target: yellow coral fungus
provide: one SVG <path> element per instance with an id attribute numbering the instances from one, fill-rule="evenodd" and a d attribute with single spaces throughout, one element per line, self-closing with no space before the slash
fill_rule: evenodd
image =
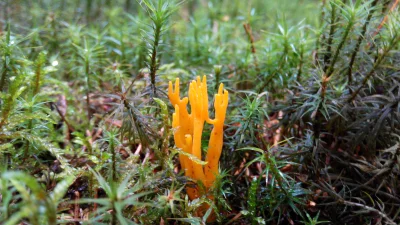
<path id="1" fill-rule="evenodd" d="M 168 95 L 171 102 L 175 108 L 175 112 L 173 115 L 174 138 L 176 146 L 185 152 L 194 156 L 199 160 L 202 160 L 201 149 L 201 140 L 204 124 L 206 122 L 214 126 L 210 137 L 207 154 L 205 158 L 207 164 L 204 166 L 191 160 L 187 155 L 181 154 L 179 156 L 182 169 L 185 171 L 185 175 L 195 180 L 201 181 L 207 189 L 211 187 L 215 181 L 216 175 L 218 175 L 218 164 L 221 153 L 223 142 L 223 128 L 228 102 L 228 92 L 223 88 L 223 84 L 220 84 L 218 92 L 215 96 L 214 106 L 215 110 L 215 118 L 210 120 L 208 110 L 208 99 L 206 75 L 201 81 L 200 77 L 190 83 L 188 97 L 180 99 L 179 79 L 176 79 L 174 89 L 171 81 L 169 85 Z M 199 197 L 199 192 L 197 188 L 188 187 L 187 191 L 190 198 L 194 199 Z M 190 115 L 187 109 L 187 103 L 190 103 Z"/>

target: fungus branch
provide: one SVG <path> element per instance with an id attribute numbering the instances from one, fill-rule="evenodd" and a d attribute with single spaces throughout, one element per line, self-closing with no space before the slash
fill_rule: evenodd
<path id="1" fill-rule="evenodd" d="M 191 82 L 189 88 L 189 98 L 180 99 L 179 78 L 175 82 L 175 89 L 170 81 L 169 86 L 168 95 L 171 102 L 175 108 L 175 113 L 173 113 L 173 119 L 172 126 L 174 129 L 174 140 L 177 147 L 182 149 L 185 154 L 180 154 L 179 157 L 182 169 L 185 171 L 185 175 L 195 180 L 202 182 L 207 190 L 212 187 L 218 174 L 218 164 L 222 149 L 223 143 L 223 128 L 228 102 L 228 92 L 223 88 L 223 84 L 220 84 L 218 92 L 215 96 L 215 100 L 214 104 L 215 110 L 215 119 L 209 118 L 208 105 L 207 83 L 205 75 L 202 80 L 198 76 L 196 80 Z M 202 160 L 201 145 L 202 134 L 205 122 L 214 125 L 213 129 L 211 133 L 207 154 L 205 158 L 206 162 L 205 166 L 197 162 Z M 190 198 L 194 199 L 204 195 L 204 191 L 201 191 L 197 188 L 187 187 L 187 192 Z M 187 153 L 198 159 L 195 161 L 189 158 Z M 187 103 L 190 103 L 190 115 L 187 109 Z"/>

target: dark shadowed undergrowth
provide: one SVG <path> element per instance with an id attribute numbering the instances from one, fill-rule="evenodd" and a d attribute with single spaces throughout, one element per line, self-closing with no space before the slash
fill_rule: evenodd
<path id="1" fill-rule="evenodd" d="M 60 0 L 54 1 L 0 0 L 0 186 L 0 224 L 8 224 L 226 224 L 400 224 L 400 81 L 399 64 L 400 18 L 397 0 L 280 0 L 190 0 L 181 2 L 177 0 Z M 185 187 L 203 186 L 185 175 L 177 158 L 183 152 L 175 146 L 171 122 L 174 109 L 167 97 L 168 82 L 180 77 L 182 93 L 187 93 L 190 81 L 199 75 L 207 75 L 209 97 L 211 104 L 221 82 L 229 92 L 229 102 L 224 128 L 224 142 L 219 167 L 220 172 L 208 195 L 190 201 Z M 205 125 L 202 136 L 202 151 L 206 152 L 212 126 Z M 206 213 L 199 213 L 206 205 L 211 207 Z M 206 159 L 193 159 L 198 164 Z"/>

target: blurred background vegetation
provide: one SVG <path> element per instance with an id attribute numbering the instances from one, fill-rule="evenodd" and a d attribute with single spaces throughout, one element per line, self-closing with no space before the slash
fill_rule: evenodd
<path id="1" fill-rule="evenodd" d="M 398 224 L 400 220 L 400 168 L 400 122 L 399 29 L 398 0 L 190 0 L 184 1 L 160 0 L 0 0 L 0 131 L 1 189 L 0 224 L 317 224 Z M 168 82 L 180 78 L 182 92 L 187 94 L 188 82 L 203 74 L 207 76 L 210 97 L 214 96 L 219 83 L 223 82 L 230 95 L 218 181 L 211 190 L 214 202 L 205 197 L 189 201 L 184 186 L 195 185 L 179 169 L 178 150 L 174 144 L 170 121 L 173 108 L 166 95 Z M 207 125 L 204 130 L 202 151 L 206 152 L 211 129 Z M 212 213 L 197 213 L 205 203 L 211 205 Z"/>

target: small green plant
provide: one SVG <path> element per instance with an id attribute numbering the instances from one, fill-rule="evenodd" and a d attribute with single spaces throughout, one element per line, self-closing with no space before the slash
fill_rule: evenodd
<path id="1" fill-rule="evenodd" d="M 11 1 L 0 1 L 0 153 L 1 168 L 0 187 L 0 220 L 5 224 L 209 224 L 212 219 L 221 224 L 313 224 L 400 223 L 399 194 L 400 77 L 398 72 L 400 43 L 399 1 L 379 0 L 278 0 L 193 0 L 189 1 L 163 0 Z M 219 163 L 212 165 L 219 173 L 205 196 L 190 199 L 186 187 L 203 186 L 186 175 L 179 158 L 183 151 L 175 148 L 173 134 L 178 127 L 172 128 L 170 115 L 174 107 L 166 103 L 168 81 L 180 78 L 182 92 L 188 92 L 187 81 L 206 74 L 209 88 L 215 89 L 223 82 L 230 94 L 222 138 L 222 151 Z M 201 155 L 206 155 L 212 128 L 207 123 L 197 141 Z M 205 167 L 212 161 L 202 157 L 193 160 Z"/>
<path id="2" fill-rule="evenodd" d="M 73 182 L 74 180 L 72 176 L 66 178 L 58 183 L 50 195 L 48 195 L 42 185 L 41 186 L 35 178 L 22 172 L 10 172 L 12 171 L 3 173 L 1 178 L 2 184 L 2 193 L 9 193 L 4 196 L 8 196 L 7 200 L 10 205 L 7 207 L 16 208 L 16 211 L 12 215 L 8 212 L 9 208 L 5 208 L 5 216 L 4 220 L 6 225 L 11 225 L 18 224 L 26 218 L 32 224 L 43 224 L 54 225 L 58 224 L 57 215 L 57 206 L 62 200 L 69 187 Z M 18 198 L 22 199 L 18 203 L 10 200 L 12 194 L 15 201 Z M 10 196 L 10 191 L 5 191 L 11 187 L 12 187 L 11 192 L 13 192 Z"/>
<path id="3" fill-rule="evenodd" d="M 158 0 L 156 4 L 149 0 L 141 0 L 140 2 L 143 7 L 147 12 L 152 22 L 149 26 L 151 29 L 151 31 L 147 31 L 143 30 L 143 34 L 146 45 L 150 58 L 147 64 L 149 70 L 151 82 L 151 93 L 153 96 L 157 96 L 156 75 L 157 71 L 159 68 L 160 54 L 161 56 L 162 37 L 168 28 L 168 19 L 171 15 L 178 7 L 172 1 Z"/>
<path id="4" fill-rule="evenodd" d="M 303 217 L 303 214 L 297 205 L 305 204 L 304 203 L 300 196 L 307 194 L 307 191 L 301 187 L 299 183 L 297 183 L 291 178 L 280 171 L 279 169 L 291 162 L 278 160 L 270 154 L 268 150 L 264 150 L 253 147 L 246 147 L 238 150 L 248 150 L 257 152 L 259 155 L 246 164 L 247 167 L 255 163 L 261 163 L 265 168 L 259 176 L 266 177 L 263 181 L 263 186 L 259 185 L 262 179 L 254 179 L 251 183 L 249 191 L 249 200 L 248 205 L 250 218 L 252 218 L 252 223 L 258 222 L 261 219 L 257 219 L 255 213 L 258 211 L 269 214 L 265 215 L 262 215 L 262 218 L 271 218 L 268 220 L 273 220 L 274 213 L 278 213 L 279 218 L 283 215 L 277 211 L 283 203 L 292 209 L 294 213 Z M 261 204 L 257 204 L 257 189 L 260 188 L 259 194 L 263 194 L 264 196 Z M 261 210 L 256 210 L 258 205 L 260 205 Z"/>
<path id="5" fill-rule="evenodd" d="M 303 221 L 302 223 L 306 225 L 314 225 L 326 223 L 329 223 L 329 221 L 319 221 L 319 217 L 320 213 L 319 211 L 315 216 L 315 217 L 312 218 L 308 213 L 306 213 L 307 221 Z"/>
<path id="6" fill-rule="evenodd" d="M 257 208 L 257 191 L 260 181 L 259 179 L 255 178 L 252 179 L 248 195 L 248 211 L 242 211 L 242 214 L 246 216 L 251 220 L 251 224 L 253 225 L 260 224 L 265 224 L 265 221 L 261 218 L 263 217 L 258 217 L 257 214 L 256 210 Z"/>
<path id="7" fill-rule="evenodd" d="M 126 218 L 123 214 L 124 210 L 129 206 L 133 207 L 138 208 L 151 205 L 150 203 L 146 203 L 138 200 L 138 199 L 151 193 L 152 192 L 139 192 L 142 187 L 138 183 L 132 187 L 130 183 L 132 176 L 128 174 L 120 184 L 114 181 L 107 182 L 101 175 L 93 170 L 91 170 L 98 182 L 99 186 L 105 193 L 107 197 L 100 199 L 81 199 L 79 203 L 96 203 L 100 205 L 96 212 L 97 216 L 95 215 L 88 223 L 88 224 L 102 220 L 103 221 L 110 221 L 111 225 L 121 224 L 125 225 L 130 224 L 129 218 Z"/>
<path id="8" fill-rule="evenodd" d="M 93 76 L 93 71 L 95 70 L 90 67 L 93 67 L 99 59 L 104 53 L 102 46 L 96 45 L 90 46 L 85 37 L 83 47 L 76 45 L 74 45 L 81 60 L 83 60 L 82 67 L 86 86 L 85 90 L 86 94 L 86 96 L 87 118 L 90 123 L 92 116 L 92 111 L 90 101 L 90 93 L 92 90 L 92 81 L 91 77 Z"/>

